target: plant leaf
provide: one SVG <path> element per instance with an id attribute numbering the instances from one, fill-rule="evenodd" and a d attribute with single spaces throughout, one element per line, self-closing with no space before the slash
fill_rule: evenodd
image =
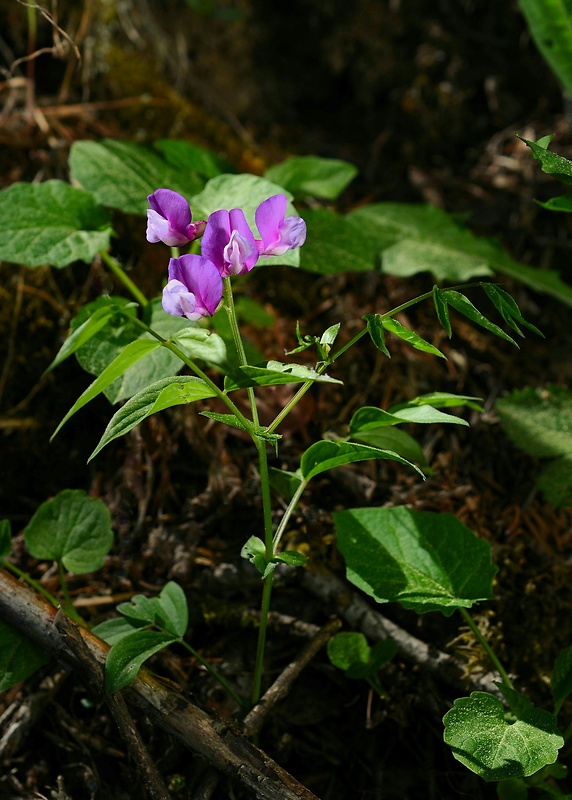
<path id="1" fill-rule="evenodd" d="M 518 346 L 514 340 L 500 328 L 495 324 L 491 322 L 483 315 L 478 310 L 466 297 L 459 292 L 452 290 L 447 290 L 441 293 L 448 304 L 464 315 L 473 322 L 483 327 L 487 330 L 504 339 Z"/>
<path id="2" fill-rule="evenodd" d="M 283 363 L 276 361 L 268 361 L 265 366 L 241 366 L 227 375 L 225 379 L 225 391 L 230 391 L 242 388 L 257 386 L 269 386 L 310 381 L 342 384 L 339 380 L 331 378 L 325 374 L 320 374 L 315 370 L 302 365 L 291 363 Z"/>
<path id="3" fill-rule="evenodd" d="M 40 667 L 49 661 L 49 657 L 18 629 L 0 619 L 0 692 L 4 692 L 15 684 L 29 677 Z"/>
<path id="4" fill-rule="evenodd" d="M 108 694 L 112 694 L 132 682 L 137 675 L 143 663 L 156 653 L 177 641 L 177 637 L 157 631 L 149 631 L 144 630 L 132 632 L 111 646 L 106 662 L 105 689 Z"/>
<path id="5" fill-rule="evenodd" d="M 522 710 L 518 719 L 510 725 L 506 720 L 504 707 L 500 700 L 493 695 L 482 692 L 473 692 L 470 697 L 457 699 L 452 709 L 448 711 L 443 720 L 445 727 L 444 740 L 451 748 L 455 758 L 486 781 L 496 781 L 530 776 L 545 766 L 555 762 L 564 741 L 557 728 L 555 716 L 530 704 L 526 710 Z"/>
<path id="6" fill-rule="evenodd" d="M 341 272 L 374 270 L 380 253 L 360 225 L 348 216 L 344 217 L 326 209 L 303 209 L 300 213 L 307 225 L 307 239 L 300 251 L 300 267 L 305 270 L 322 274 L 335 274 Z"/>
<path id="7" fill-rule="evenodd" d="M 366 322 L 368 332 L 375 346 L 385 354 L 388 358 L 392 357 L 385 343 L 385 331 L 381 316 L 380 314 L 367 314 L 362 317 Z"/>
<path id="8" fill-rule="evenodd" d="M 108 443 L 129 431 L 146 418 L 157 412 L 176 405 L 180 405 L 215 396 L 214 391 L 199 378 L 191 376 L 177 376 L 162 379 L 148 386 L 129 399 L 122 408 L 114 414 L 97 446 L 91 455 L 88 461 L 92 460 Z"/>
<path id="9" fill-rule="evenodd" d="M 162 187 L 170 188 L 189 199 L 201 189 L 203 182 L 197 174 L 187 169 L 174 168 L 164 159 L 151 149 L 135 143 L 113 139 L 104 139 L 98 142 L 89 140 L 73 142 L 70 153 L 69 162 L 72 177 L 98 201 L 104 206 L 118 209 L 126 213 L 145 215 L 148 206 L 147 196 Z"/>
<path id="10" fill-rule="evenodd" d="M 445 330 L 450 339 L 452 336 L 452 330 L 447 302 L 444 292 L 440 290 L 438 286 L 434 286 L 432 292 L 437 316 L 439 321 Z"/>
<path id="11" fill-rule="evenodd" d="M 157 623 L 168 632 L 182 639 L 187 631 L 188 623 L 188 608 L 186 595 L 180 585 L 173 581 L 168 581 L 160 592 L 158 599 L 158 604 Z"/>
<path id="12" fill-rule="evenodd" d="M 437 348 L 425 340 L 413 331 L 402 325 L 396 320 L 391 318 L 383 319 L 381 323 L 385 329 L 394 335 L 408 343 L 417 350 L 441 357 L 446 359 L 446 356 Z"/>
<path id="13" fill-rule="evenodd" d="M 113 543 L 110 512 L 104 503 L 80 490 L 63 490 L 54 498 L 40 505 L 24 532 L 27 549 L 34 558 L 62 561 L 66 569 L 76 574 L 90 572 L 100 568 Z"/>
<path id="14" fill-rule="evenodd" d="M 265 177 L 288 190 L 297 198 L 302 198 L 306 196 L 329 200 L 335 200 L 359 172 L 355 166 L 347 162 L 337 159 L 324 158 L 315 156 L 293 156 L 278 164 L 270 167 L 265 173 Z"/>
<path id="15" fill-rule="evenodd" d="M 147 623 L 136 620 L 137 619 L 126 618 L 122 616 L 113 618 L 100 623 L 92 628 L 91 632 L 100 638 L 108 644 L 113 645 L 132 633 L 138 628 L 146 627 Z"/>
<path id="16" fill-rule="evenodd" d="M 81 395 L 59 424 L 51 437 L 53 439 L 66 422 L 78 411 L 97 396 L 139 360 L 161 346 L 160 342 L 154 339 L 138 339 L 128 344 L 113 361 L 104 370 L 99 376 Z"/>
<path id="17" fill-rule="evenodd" d="M 347 464 L 372 459 L 384 459 L 393 460 L 413 468 L 420 476 L 424 477 L 420 469 L 410 462 L 393 452 L 350 442 L 321 441 L 312 445 L 303 453 L 300 464 L 300 471 L 302 476 L 306 481 L 330 469 Z"/>
<path id="18" fill-rule="evenodd" d="M 234 172 L 234 168 L 229 162 L 207 149 L 187 140 L 177 139 L 160 139 L 153 143 L 154 148 L 158 150 L 167 163 L 179 172 L 183 170 L 189 170 L 209 179 L 224 173 Z"/>
<path id="19" fill-rule="evenodd" d="M 351 434 L 349 438 L 354 441 L 384 450 L 388 450 L 396 453 L 407 461 L 415 463 L 427 474 L 431 472 L 422 448 L 414 438 L 404 431 L 394 426 L 369 429 Z"/>
<path id="20" fill-rule="evenodd" d="M 100 206 L 89 193 L 57 180 L 51 180 L 39 184 L 15 183 L 0 192 L 0 259 L 33 267 L 49 264 L 60 269 L 75 261 L 90 263 L 98 252 L 109 247 L 112 231 L 109 211 Z"/>
<path id="21" fill-rule="evenodd" d="M 378 602 L 400 602 L 404 607 L 420 613 L 436 610 L 449 617 L 456 608 L 468 608 L 478 601 L 493 598 L 492 582 L 497 569 L 491 562 L 490 544 L 480 540 L 453 515 L 414 511 L 403 506 L 390 508 L 364 508 L 335 512 L 334 517 L 338 546 L 346 561 L 348 579 Z"/>

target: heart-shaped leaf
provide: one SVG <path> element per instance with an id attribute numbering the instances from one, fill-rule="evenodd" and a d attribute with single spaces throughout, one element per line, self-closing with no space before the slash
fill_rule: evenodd
<path id="1" fill-rule="evenodd" d="M 509 723 L 506 718 L 505 709 L 500 700 L 493 695 L 482 692 L 473 692 L 469 697 L 456 700 L 453 707 L 445 716 L 443 721 L 445 726 L 444 740 L 451 748 L 455 758 L 486 781 L 496 781 L 530 776 L 545 766 L 554 762 L 564 741 L 556 726 L 556 720 L 553 714 L 529 704 L 520 710 L 516 721 Z"/>
<path id="2" fill-rule="evenodd" d="M 414 511 L 404 506 L 390 508 L 372 508 L 352 509 L 335 513 L 334 517 L 338 546 L 346 561 L 348 579 L 379 602 L 400 602 L 404 607 L 420 613 L 437 610 L 449 617 L 456 608 L 471 607 L 476 601 L 493 598 L 492 582 L 497 569 L 491 562 L 490 544 L 479 539 L 453 515 Z"/>
<path id="3" fill-rule="evenodd" d="M 61 561 L 67 570 L 77 574 L 94 571 L 100 568 L 113 543 L 110 512 L 104 503 L 80 490 L 64 490 L 54 498 L 40 505 L 24 532 L 27 549 L 35 558 Z"/>

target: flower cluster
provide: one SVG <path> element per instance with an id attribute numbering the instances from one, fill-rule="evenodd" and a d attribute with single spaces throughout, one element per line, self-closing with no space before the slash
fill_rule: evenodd
<path id="1" fill-rule="evenodd" d="M 178 193 L 168 189 L 159 189 L 148 197 L 150 208 L 147 212 L 147 241 L 152 242 L 162 241 L 173 248 L 183 246 L 202 236 L 201 255 L 190 254 L 170 259 L 168 271 L 168 282 L 163 291 L 162 306 L 167 313 L 196 320 L 201 317 L 214 314 L 222 298 L 223 289 L 222 279 L 249 272 L 261 258 L 280 255 L 303 244 L 306 237 L 306 223 L 298 216 L 286 216 L 287 198 L 282 194 L 273 195 L 259 205 L 255 213 L 255 220 L 261 239 L 255 238 L 242 209 L 218 210 L 211 214 L 207 221 L 201 220 L 194 223 L 188 202 Z"/>

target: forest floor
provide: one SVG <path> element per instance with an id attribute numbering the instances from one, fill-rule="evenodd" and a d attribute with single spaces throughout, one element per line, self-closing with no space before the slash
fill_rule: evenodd
<path id="1" fill-rule="evenodd" d="M 322 38 L 340 48 L 338 67 L 322 65 L 325 95 L 339 100 L 344 123 L 335 131 L 325 109 L 310 108 L 302 87 L 294 88 L 300 65 L 292 66 L 287 115 L 258 100 L 283 87 L 279 62 L 255 66 L 249 50 L 235 51 L 236 77 L 220 67 L 206 45 L 196 58 L 187 94 L 155 70 L 142 104 L 136 66 L 120 80 L 115 69 L 87 101 L 72 81 L 66 101 L 39 81 L 36 118 L 27 118 L 23 95 L 6 105 L 1 125 L 0 186 L 19 180 L 66 178 L 66 158 L 73 140 L 107 136 L 148 140 L 164 136 L 194 139 L 228 157 L 240 170 L 260 172 L 263 165 L 293 152 L 345 158 L 359 165 L 362 174 L 341 198 L 343 210 L 374 200 L 429 202 L 466 214 L 474 231 L 499 238 L 515 258 L 534 266 L 558 268 L 570 281 L 568 220 L 539 209 L 532 199 L 557 192 L 513 134 L 517 130 L 531 140 L 555 131 L 560 153 L 572 144 L 572 125 L 562 110 L 560 93 L 531 45 L 517 45 L 524 28 L 513 8 L 503 29 L 495 11 L 478 19 L 481 40 L 474 41 L 468 11 L 428 15 L 427 33 L 421 34 L 425 4 L 417 1 L 419 15 L 409 23 L 396 11 L 386 35 L 395 38 L 378 86 L 364 80 L 368 62 L 344 60 L 339 28 L 330 17 Z M 0 515 L 11 520 L 19 566 L 57 593 L 57 573 L 24 554 L 21 532 L 40 503 L 65 488 L 80 488 L 105 501 L 112 515 L 117 544 L 100 572 L 71 579 L 72 596 L 90 624 L 108 618 L 115 602 L 136 593 L 158 593 L 167 580 L 177 580 L 189 599 L 193 646 L 242 692 L 250 680 L 256 642 L 260 581 L 238 554 L 247 537 L 260 533 L 260 501 L 253 445 L 236 430 L 207 421 L 193 404 L 156 415 L 85 465 L 110 416 L 112 407 L 101 397 L 76 417 L 51 445 L 48 438 L 89 379 L 71 359 L 54 375 L 40 377 L 56 353 L 79 306 L 104 291 L 120 291 L 98 265 L 30 269 L 1 264 L 0 285 L 2 477 Z M 327 432 L 342 432 L 352 411 L 361 405 L 383 406 L 436 390 L 483 398 L 485 413 L 467 412 L 470 428 L 428 426 L 416 433 L 433 471 L 428 481 L 391 462 L 371 462 L 328 472 L 304 496 L 291 525 L 289 542 L 310 555 L 307 570 L 286 571 L 273 593 L 274 622 L 269 633 L 266 681 L 276 678 L 303 646 L 288 618 L 321 627 L 342 611 L 336 601 L 324 599 L 305 573 L 344 576 L 344 563 L 334 544 L 332 513 L 340 508 L 405 504 L 415 509 L 452 513 L 491 545 L 498 571 L 495 601 L 481 604 L 474 615 L 516 681 L 539 705 L 550 705 L 548 677 L 556 655 L 571 642 L 572 509 L 554 510 L 535 487 L 541 463 L 517 450 L 503 433 L 494 401 L 510 389 L 572 383 L 570 309 L 556 299 L 534 293 L 514 281 L 504 281 L 525 315 L 546 337 L 527 336 L 518 350 L 467 323 L 456 324 L 452 341 L 435 333 L 435 315 L 427 305 L 409 309 L 402 321 L 445 351 L 445 364 L 393 340 L 391 361 L 369 344 L 357 347 L 331 371 L 345 383 L 309 393 L 285 422 L 277 466 L 291 469 L 302 451 Z M 256 744 L 321 799 L 493 798 L 496 792 L 456 762 L 442 740 L 442 717 L 462 689 L 399 656 L 382 673 L 387 696 L 375 696 L 364 681 L 349 681 L 332 666 L 322 648 L 269 717 Z M 53 663 L 0 697 L 0 713 L 35 693 L 42 682 L 57 676 L 55 691 L 16 752 L 0 758 L 0 798 L 125 800 L 145 796 L 142 782 L 102 701 L 94 699 L 81 680 Z M 248 324 L 245 335 L 271 359 L 296 346 L 295 327 L 317 334 L 341 320 L 348 338 L 365 313 L 383 312 L 431 288 L 429 274 L 402 281 L 378 271 L 322 276 L 271 267 L 254 270 L 237 290 L 265 307 L 273 321 L 263 328 Z M 455 617 L 419 616 L 389 604 L 378 610 L 411 635 L 466 662 L 467 673 L 489 668 L 479 646 Z M 174 649 L 157 654 L 150 667 L 191 694 L 200 705 L 229 720 L 235 710 L 210 676 L 188 653 Z M 176 797 L 198 798 L 201 763 L 143 720 L 142 731 L 153 759 Z M 157 293 L 163 279 L 160 258 L 145 242 L 141 219 L 124 217 L 116 224 L 125 239 L 116 246 L 144 286 Z M 232 22 L 200 16 L 197 24 L 203 33 L 210 20 L 215 46 L 238 47 L 228 25 L 245 25 L 255 3 L 241 3 L 245 17 Z M 513 43 L 499 48 L 482 74 L 472 57 L 487 37 Z M 289 396 L 286 386 L 265 394 L 261 414 L 271 419 Z M 408 92 L 393 78 L 392 63 L 414 53 Z M 442 52 L 450 66 L 448 105 L 437 94 Z M 366 21 L 359 16 L 347 34 L 354 47 L 369 41 Z M 212 798 L 245 797 L 244 789 L 221 780 Z M 212 75 L 214 101 L 205 102 L 203 69 Z M 364 129 L 352 136 L 348 120 L 362 118 Z M 515 52 L 523 70 L 515 80 Z M 386 80 L 383 110 L 376 106 Z M 233 97 L 222 114 L 220 97 Z M 260 43 L 260 21 L 252 36 Z"/>

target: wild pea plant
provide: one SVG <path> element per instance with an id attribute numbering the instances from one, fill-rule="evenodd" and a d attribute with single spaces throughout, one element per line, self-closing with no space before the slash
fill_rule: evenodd
<path id="1" fill-rule="evenodd" d="M 493 245 L 476 239 L 437 209 L 377 204 L 343 216 L 325 209 L 294 209 L 293 196 L 336 197 L 354 173 L 344 162 L 295 159 L 265 177 L 226 174 L 216 158 L 185 143 L 162 141 L 156 151 L 110 140 L 104 143 L 75 143 L 71 156 L 72 174 L 83 190 L 57 180 L 38 185 L 17 184 L 0 193 L 0 255 L 17 263 L 64 265 L 78 259 L 90 262 L 97 254 L 134 298 L 101 296 L 80 311 L 50 370 L 73 354 L 96 378 L 71 407 L 56 431 L 100 393 L 123 405 L 115 412 L 90 458 L 151 415 L 174 406 L 214 399 L 226 406 L 226 411 L 202 410 L 204 416 L 247 433 L 256 454 L 262 502 L 260 534 L 245 541 L 240 555 L 252 563 L 261 576 L 261 612 L 250 699 L 243 698 L 187 642 L 188 612 L 184 590 L 174 582 L 167 583 L 157 598 L 137 595 L 116 608 L 121 615 L 93 629 L 111 644 L 106 671 L 106 688 L 111 693 L 129 684 L 146 658 L 174 642 L 183 645 L 213 673 L 239 707 L 256 706 L 262 694 L 265 644 L 275 568 L 280 564 L 303 568 L 307 557 L 282 545 L 295 508 L 313 478 L 337 467 L 370 459 L 392 460 L 423 475 L 424 455 L 416 440 L 399 428 L 404 424 L 468 424 L 448 410 L 462 406 L 480 409 L 479 399 L 435 391 L 383 409 L 367 406 L 354 410 L 345 436 L 317 441 L 303 452 L 297 471 L 272 468 L 268 456 L 279 453 L 281 424 L 313 385 L 341 383 L 328 372 L 366 336 L 388 357 L 387 332 L 421 351 L 444 358 L 442 351 L 396 320 L 400 312 L 420 302 L 433 303 L 438 323 L 452 336 L 452 310 L 512 344 L 515 340 L 474 306 L 464 292 L 473 284 L 433 289 L 386 312 L 365 315 L 361 329 L 340 345 L 341 321 L 315 336 L 296 329 L 298 345 L 288 356 L 304 352 L 312 365 L 253 357 L 241 334 L 233 290 L 235 278 L 277 262 L 321 272 L 373 268 L 380 250 L 391 264 L 440 256 L 445 281 L 457 259 L 463 264 L 463 278 L 482 273 L 484 262 L 512 265 Z M 348 580 L 380 603 L 395 601 L 418 613 L 437 611 L 448 617 L 457 610 L 487 652 L 501 679 L 498 687 L 510 710 L 494 695 L 479 691 L 457 701 L 445 717 L 445 738 L 457 759 L 488 781 L 499 781 L 501 797 L 524 797 L 532 785 L 551 795 L 564 796 L 551 782 L 563 772 L 556 760 L 564 741 L 555 718 L 572 687 L 572 647 L 558 659 L 553 676 L 554 713 L 537 709 L 518 691 L 468 611 L 475 603 L 493 598 L 494 567 L 489 546 L 452 515 L 418 512 L 400 507 L 347 509 L 334 514 L 337 544 L 346 561 Z M 56 561 L 65 611 L 78 620 L 67 586 L 66 571 L 81 573 L 99 568 L 112 545 L 108 513 L 101 501 L 67 490 L 41 506 L 23 533 L 31 556 Z M 140 214 L 147 204 L 147 241 L 172 248 L 162 298 L 148 299 L 110 252 L 111 207 Z M 343 635 L 330 643 L 329 656 L 351 678 L 365 678 L 376 691 L 383 692 L 378 670 L 395 654 L 392 642 L 370 648 L 360 635 Z M 3 624 L 0 628 L 0 689 L 26 676 L 42 659 L 19 633 Z M 524 319 L 512 296 L 493 282 L 475 284 L 513 332 L 540 331 Z M 299 383 L 298 391 L 270 423 L 260 423 L 256 399 L 267 387 Z M 11 558 L 11 533 L 7 521 L 0 528 L 0 561 L 45 595 L 45 589 L 15 567 Z M 286 507 L 276 528 L 273 523 L 272 490 L 282 495 Z M 247 393 L 248 413 L 237 401 L 239 391 Z"/>

